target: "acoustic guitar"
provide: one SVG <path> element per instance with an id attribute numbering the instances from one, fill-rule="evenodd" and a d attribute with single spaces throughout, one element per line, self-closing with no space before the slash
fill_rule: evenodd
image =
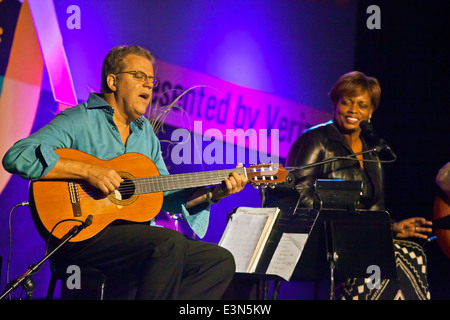
<path id="1" fill-rule="evenodd" d="M 160 175 L 156 165 L 147 157 L 138 153 L 127 153 L 110 160 L 102 160 L 83 152 L 71 149 L 57 149 L 56 153 L 62 157 L 111 168 L 117 171 L 124 180 L 115 192 L 105 196 L 96 188 L 84 181 L 70 180 L 40 180 L 32 182 L 30 186 L 30 206 L 34 222 L 41 236 L 46 238 L 51 234 L 60 240 L 74 225 L 74 220 L 83 221 L 90 215 L 94 216 L 92 224 L 69 241 L 74 242 L 79 242 L 90 238 L 97 234 L 114 221 L 122 220 L 140 223 L 149 221 L 160 212 L 163 202 L 163 192 L 173 190 L 214 185 L 218 185 L 233 172 L 245 175 L 250 183 L 257 187 L 261 186 L 266 187 L 285 182 L 289 172 L 280 164 L 269 164 L 253 165 L 248 167 L 191 173 L 167 175 Z"/>
<path id="2" fill-rule="evenodd" d="M 439 195 L 435 197 L 433 209 L 433 224 L 437 241 L 443 252 L 450 258 L 450 199 L 444 195 Z"/>

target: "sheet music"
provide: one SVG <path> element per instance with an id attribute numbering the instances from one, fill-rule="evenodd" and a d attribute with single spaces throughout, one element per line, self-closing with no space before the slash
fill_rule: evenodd
<path id="1" fill-rule="evenodd" d="M 308 234 L 304 233 L 295 234 L 293 233 L 283 233 L 266 272 L 266 274 L 274 274 L 279 276 L 288 281 L 289 281 L 292 275 L 303 250 Z"/>
<path id="2" fill-rule="evenodd" d="M 278 213 L 279 208 L 258 208 L 240 207 L 235 212 L 228 223 L 221 240 L 220 239 L 219 245 L 227 249 L 233 254 L 236 264 L 236 272 L 254 272 L 258 261 Z"/>

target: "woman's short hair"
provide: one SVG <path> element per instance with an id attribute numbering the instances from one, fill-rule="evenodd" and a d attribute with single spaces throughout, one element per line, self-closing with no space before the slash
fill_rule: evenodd
<path id="1" fill-rule="evenodd" d="M 345 97 L 343 96 L 352 97 L 357 96 L 363 92 L 367 91 L 370 97 L 371 103 L 374 111 L 376 110 L 380 102 L 381 90 L 378 80 L 375 78 L 366 76 L 364 73 L 357 71 L 352 71 L 341 76 L 336 82 L 331 89 L 328 95 L 331 100 L 334 108 L 336 106 L 340 98 Z"/>
<path id="2" fill-rule="evenodd" d="M 115 47 L 109 51 L 105 58 L 103 62 L 101 76 L 101 93 L 107 93 L 111 92 L 111 91 L 107 83 L 107 78 L 109 74 L 115 74 L 121 71 L 123 66 L 122 62 L 125 57 L 130 54 L 133 54 L 147 58 L 152 64 L 156 61 L 152 53 L 146 49 L 142 47 L 135 45 L 133 46 L 121 45 Z"/>

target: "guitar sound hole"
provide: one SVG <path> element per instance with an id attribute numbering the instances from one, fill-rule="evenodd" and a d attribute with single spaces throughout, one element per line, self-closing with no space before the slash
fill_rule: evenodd
<path id="1" fill-rule="evenodd" d="M 133 181 L 129 179 L 125 178 L 124 179 L 120 186 L 114 194 L 115 198 L 119 200 L 126 200 L 133 196 L 135 192 L 135 186 Z"/>

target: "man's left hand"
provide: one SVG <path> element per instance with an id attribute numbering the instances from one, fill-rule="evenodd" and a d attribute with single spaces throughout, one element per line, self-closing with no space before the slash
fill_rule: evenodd
<path id="1" fill-rule="evenodd" d="M 227 197 L 231 195 L 239 192 L 243 190 L 248 181 L 244 175 L 233 172 L 230 176 L 223 181 L 221 185 L 216 186 L 212 191 L 211 200 L 216 202 L 223 198 Z M 241 168 L 244 166 L 240 162 L 235 168 Z"/>

